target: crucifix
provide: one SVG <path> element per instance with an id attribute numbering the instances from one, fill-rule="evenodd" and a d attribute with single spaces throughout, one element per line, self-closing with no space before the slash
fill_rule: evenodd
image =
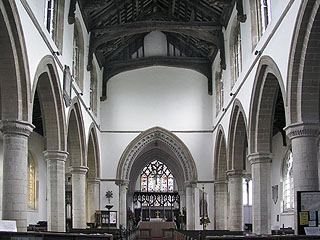
<path id="1" fill-rule="evenodd" d="M 159 218 L 160 216 L 160 211 L 158 209 L 156 212 L 156 217 Z"/>

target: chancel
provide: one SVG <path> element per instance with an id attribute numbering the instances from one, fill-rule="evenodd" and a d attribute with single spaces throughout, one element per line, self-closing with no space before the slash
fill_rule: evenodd
<path id="1" fill-rule="evenodd" d="M 310 204 L 319 200 L 319 137 L 320 95 L 319 0 L 285 0 L 96 0 L 0 0 L 1 53 L 0 60 L 0 200 L 0 219 L 16 223 L 18 232 L 37 231 L 96 233 L 133 234 L 127 239 L 133 239 L 136 233 L 146 232 L 146 237 L 166 238 L 169 231 L 212 233 L 263 234 L 294 232 L 302 234 L 318 231 L 320 206 Z"/>

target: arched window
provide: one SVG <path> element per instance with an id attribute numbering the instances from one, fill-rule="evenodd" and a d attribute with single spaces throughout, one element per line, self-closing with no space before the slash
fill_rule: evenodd
<path id="1" fill-rule="evenodd" d="M 248 206 L 252 206 L 252 182 L 251 178 L 243 178 L 243 205 Z"/>
<path id="2" fill-rule="evenodd" d="M 217 69 L 215 76 L 216 92 L 216 116 L 219 113 L 222 108 L 223 104 L 224 96 L 224 86 L 222 77 L 222 73 L 221 69 Z"/>
<path id="3" fill-rule="evenodd" d="M 91 74 L 90 79 L 90 107 L 95 116 L 96 114 L 97 116 L 97 75 L 96 68 L 95 64 L 93 64 L 93 68 L 90 74 Z"/>
<path id="4" fill-rule="evenodd" d="M 251 14 L 251 27 L 252 43 L 252 47 L 254 48 L 267 28 L 271 21 L 271 4 L 270 0 L 250 0 Z"/>
<path id="5" fill-rule="evenodd" d="M 150 163 L 143 169 L 141 174 L 140 176 L 141 182 L 140 180 L 141 186 L 141 192 L 173 192 L 174 190 L 174 179 L 173 175 L 171 171 L 166 165 L 161 162 L 157 160 L 155 160 Z"/>
<path id="6" fill-rule="evenodd" d="M 293 159 L 291 150 L 289 150 L 286 155 L 283 164 L 282 172 L 283 186 L 283 211 L 289 211 L 294 209 L 294 193 L 293 174 Z"/>
<path id="7" fill-rule="evenodd" d="M 60 52 L 62 52 L 63 35 L 64 11 L 64 7 L 65 1 L 63 0 L 45 0 L 44 22 L 46 28 L 52 38 L 56 44 Z"/>
<path id="8" fill-rule="evenodd" d="M 259 1 L 258 5 L 258 9 L 260 14 L 260 25 L 259 23 L 261 30 L 261 35 L 264 33 L 271 20 L 271 13 L 270 4 L 270 0 L 257 0 Z"/>
<path id="9" fill-rule="evenodd" d="M 83 47 L 84 45 L 83 41 L 83 37 L 80 23 L 78 19 L 76 19 L 75 22 L 74 31 L 73 46 L 73 50 L 72 69 L 72 75 L 75 81 L 81 90 L 83 90 L 83 82 L 82 78 L 83 64 Z"/>
<path id="10" fill-rule="evenodd" d="M 231 45 L 230 49 L 231 53 L 231 72 L 232 78 L 231 83 L 231 87 L 233 87 L 235 82 L 236 82 L 242 70 L 242 57 L 241 38 L 240 24 L 237 20 L 231 34 L 231 41 L 230 45 Z"/>
<path id="11" fill-rule="evenodd" d="M 27 185 L 28 191 L 27 206 L 28 210 L 36 210 L 37 196 L 37 164 L 36 160 L 30 152 L 28 154 L 28 180 Z"/>

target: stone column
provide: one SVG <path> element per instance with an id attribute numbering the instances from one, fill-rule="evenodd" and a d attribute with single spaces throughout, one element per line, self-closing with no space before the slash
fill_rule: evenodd
<path id="1" fill-rule="evenodd" d="M 231 171 L 227 171 L 228 180 L 230 205 L 229 204 L 230 212 L 229 210 L 228 226 L 229 230 L 234 231 L 242 231 L 243 229 L 243 187 L 242 183 L 244 174 L 243 170 L 229 170 Z"/>
<path id="2" fill-rule="evenodd" d="M 48 231 L 64 232 L 66 231 L 65 202 L 65 164 L 68 154 L 67 152 L 55 150 L 48 150 L 43 152 L 44 156 L 47 163 L 47 213 L 48 227 Z"/>
<path id="3" fill-rule="evenodd" d="M 15 120 L 17 121 L 4 120 L 2 122 L 2 126 L 1 130 L 3 134 L 3 179 L 2 208 L 2 220 L 15 220 L 16 222 L 18 231 L 24 232 L 27 231 L 27 174 L 28 143 L 28 138 L 34 127 L 33 125 L 27 122 Z"/>
<path id="4" fill-rule="evenodd" d="M 73 208 L 72 224 L 73 228 L 81 229 L 85 229 L 86 227 L 86 197 L 85 193 L 86 187 L 86 175 L 88 168 L 83 166 L 78 166 L 80 167 L 73 167 L 71 168 L 72 178 L 72 210 Z"/>
<path id="5" fill-rule="evenodd" d="M 215 215 L 214 224 L 215 230 L 226 230 L 227 228 L 227 201 L 228 203 L 227 194 L 228 188 L 227 181 L 223 180 L 216 180 L 214 183 L 214 188 L 215 208 L 214 206 L 215 211 Z"/>
<path id="6" fill-rule="evenodd" d="M 186 190 L 186 230 L 194 230 L 195 228 L 195 212 L 194 193 L 194 186 L 192 183 L 188 182 L 186 184 L 185 182 Z"/>
<path id="7" fill-rule="evenodd" d="M 124 228 L 128 227 L 127 226 L 127 195 L 128 185 L 128 181 L 122 181 L 118 183 L 119 187 L 119 224 Z"/>
<path id="8" fill-rule="evenodd" d="M 95 211 L 100 209 L 100 180 L 96 179 L 88 179 L 87 184 L 87 222 L 94 223 L 95 221 Z"/>
<path id="9" fill-rule="evenodd" d="M 270 208 L 271 192 L 270 165 L 272 157 L 271 153 L 253 153 L 249 155 L 249 160 L 251 164 L 252 170 L 253 197 L 252 215 L 253 219 L 253 232 L 257 234 L 271 234 L 270 213 L 271 212 Z"/>
<path id="10" fill-rule="evenodd" d="M 319 123 L 301 123 L 299 124 L 292 124 L 285 128 L 287 134 L 291 142 L 293 158 L 293 169 L 294 189 L 295 193 L 294 196 L 295 206 L 297 206 L 297 191 L 318 191 L 319 189 L 318 159 L 318 148 L 317 144 L 319 133 Z M 297 212 L 297 207 L 295 207 L 295 228 L 297 233 Z"/>

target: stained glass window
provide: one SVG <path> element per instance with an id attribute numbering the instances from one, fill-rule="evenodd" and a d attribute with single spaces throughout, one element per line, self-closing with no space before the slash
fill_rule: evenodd
<path id="1" fill-rule="evenodd" d="M 173 192 L 174 190 L 174 179 L 173 175 L 171 171 L 166 165 L 161 162 L 157 160 L 154 160 L 146 166 L 143 170 L 141 174 L 141 191 L 144 192 Z"/>
<path id="2" fill-rule="evenodd" d="M 36 208 L 36 185 L 37 177 L 36 175 L 37 171 L 36 167 L 37 168 L 36 162 L 34 158 L 30 152 L 28 155 L 28 183 L 27 181 L 28 191 L 27 206 L 29 210 L 35 210 Z"/>
<path id="3" fill-rule="evenodd" d="M 292 154 L 291 150 L 289 150 L 286 155 L 283 166 L 283 171 L 282 169 L 283 175 L 283 210 L 286 211 L 292 210 L 294 207 L 294 193 L 293 174 L 293 161 Z"/>

